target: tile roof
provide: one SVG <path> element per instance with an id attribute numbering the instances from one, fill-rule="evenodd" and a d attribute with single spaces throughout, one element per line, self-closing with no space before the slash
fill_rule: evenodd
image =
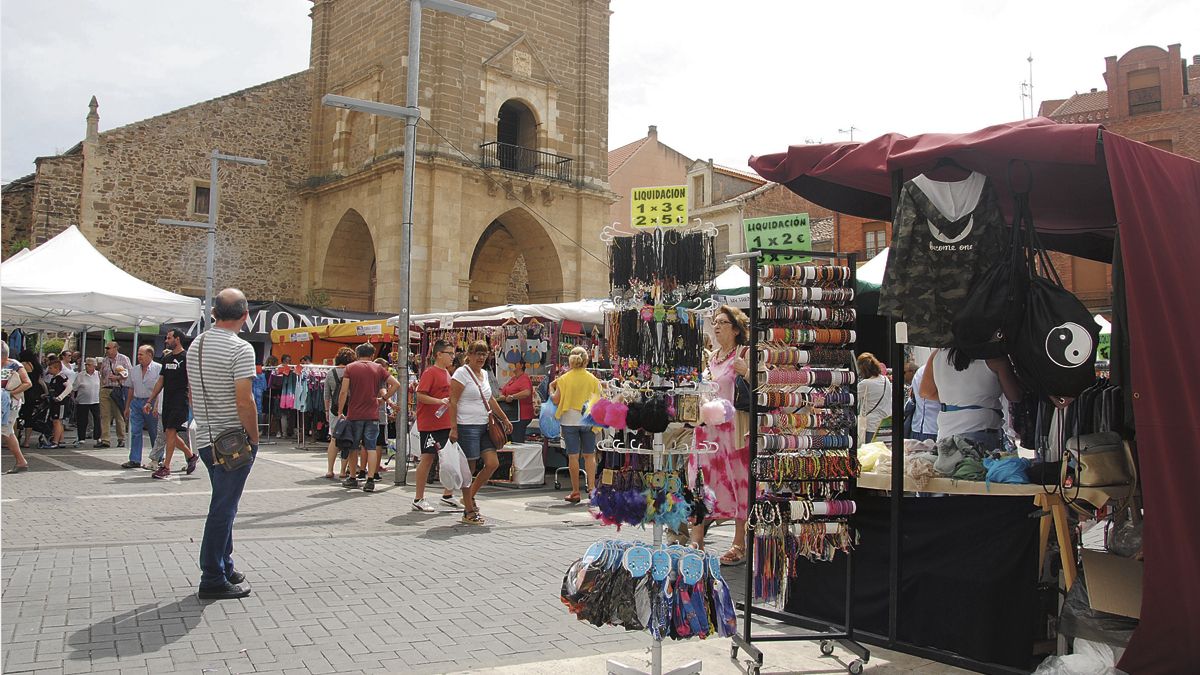
<path id="1" fill-rule="evenodd" d="M 1094 91 L 1081 94 L 1076 94 L 1069 98 L 1051 113 L 1049 117 L 1054 117 L 1092 112 L 1106 111 L 1109 105 L 1107 91 Z"/>
<path id="2" fill-rule="evenodd" d="M 714 171 L 719 171 L 735 177 L 754 182 L 760 185 L 767 183 L 767 181 L 757 174 L 720 165 L 713 164 Z"/>
<path id="3" fill-rule="evenodd" d="M 648 136 L 610 151 L 608 157 L 608 168 L 609 176 L 611 176 L 650 139 Z"/>

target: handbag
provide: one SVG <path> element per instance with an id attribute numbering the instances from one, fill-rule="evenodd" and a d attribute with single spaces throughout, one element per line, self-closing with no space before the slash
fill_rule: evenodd
<path id="1" fill-rule="evenodd" d="M 250 465 L 254 458 L 254 453 L 247 434 L 240 426 L 221 432 L 214 437 L 210 425 L 208 433 L 213 453 L 213 462 L 227 471 L 234 471 Z M 203 372 L 203 346 L 207 333 L 197 347 L 197 354 L 202 394 L 204 398 L 206 410 L 211 407 L 211 402 L 208 397 Z"/>
<path id="2" fill-rule="evenodd" d="M 747 378 L 739 374 L 735 376 L 734 391 L 734 399 L 733 404 L 736 411 L 749 412 L 751 408 L 751 404 L 752 392 Z M 745 347 L 739 347 L 736 351 L 738 352 L 737 358 L 743 358 Z"/>
<path id="3" fill-rule="evenodd" d="M 469 366 L 467 366 L 467 371 L 476 385 L 481 397 L 481 400 L 487 413 L 487 432 L 493 448 L 498 451 L 502 449 L 507 443 L 507 435 L 504 431 L 502 426 L 491 409 L 488 403 L 488 399 L 484 396 L 480 382 L 471 371 Z"/>
<path id="4" fill-rule="evenodd" d="M 1076 296 L 1064 288 L 1047 252 L 1041 245 L 1029 211 L 1028 199 L 1018 200 L 1028 242 L 1025 275 L 1027 282 L 1025 309 L 1017 325 L 1009 353 L 1019 375 L 1039 393 L 1050 396 L 1075 397 L 1094 383 L 1096 350 L 1100 330 L 1091 313 Z"/>
<path id="5" fill-rule="evenodd" d="M 1067 442 L 1067 449 L 1077 456 L 1078 466 L 1077 485 L 1081 487 L 1103 487 L 1132 485 L 1134 473 L 1131 458 L 1127 448 L 1120 435 L 1114 432 L 1102 432 L 1073 436 Z"/>

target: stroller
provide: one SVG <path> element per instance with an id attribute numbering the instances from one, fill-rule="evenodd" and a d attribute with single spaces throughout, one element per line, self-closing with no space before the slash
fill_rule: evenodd
<path id="1" fill-rule="evenodd" d="M 51 408 L 48 396 L 41 396 L 33 403 L 27 414 L 20 417 L 19 421 L 21 430 L 30 429 L 38 433 L 39 437 L 37 445 L 38 449 L 52 448 L 55 444 L 51 441 L 53 433 L 53 425 L 51 419 Z"/>

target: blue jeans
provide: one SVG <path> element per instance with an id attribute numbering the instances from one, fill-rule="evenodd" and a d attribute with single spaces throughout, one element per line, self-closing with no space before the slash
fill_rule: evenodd
<path id="1" fill-rule="evenodd" d="M 208 471 L 212 492 L 209 510 L 205 523 L 203 537 L 200 549 L 199 563 L 201 570 L 200 588 L 216 588 L 224 585 L 228 576 L 235 571 L 232 555 L 233 547 L 233 526 L 241 496 L 254 461 L 233 472 L 214 465 L 211 445 L 199 448 L 197 452 Z M 252 445 L 252 456 L 257 457 L 258 445 Z"/>
<path id="2" fill-rule="evenodd" d="M 134 397 L 130 405 L 130 450 L 129 459 L 133 462 L 141 463 L 142 458 L 143 430 L 148 430 L 152 445 L 157 442 L 159 423 L 156 413 L 144 414 L 143 409 L 148 399 Z"/>
<path id="3" fill-rule="evenodd" d="M 594 453 L 596 444 L 596 435 L 592 430 L 592 426 L 571 426 L 563 425 L 560 430 L 566 456 L 580 454 L 589 455 Z"/>
<path id="4" fill-rule="evenodd" d="M 360 442 L 363 450 L 373 451 L 377 450 L 376 446 L 379 435 L 379 425 L 376 419 L 368 420 L 347 420 L 349 424 L 354 442 L 349 451 L 355 451 L 360 449 Z"/>

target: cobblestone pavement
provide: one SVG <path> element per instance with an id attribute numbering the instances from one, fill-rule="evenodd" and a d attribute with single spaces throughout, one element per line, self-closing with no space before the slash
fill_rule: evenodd
<path id="1" fill-rule="evenodd" d="M 253 586 L 253 595 L 241 601 L 200 602 L 195 595 L 198 548 L 210 491 L 203 467 L 190 477 L 178 472 L 168 481 L 151 480 L 145 470 L 121 470 L 125 449 L 28 450 L 32 471 L 0 478 L 2 562 L 2 669 L 4 673 L 350 673 L 432 673 L 494 670 L 499 673 L 601 672 L 605 655 L 622 654 L 628 662 L 646 654 L 647 634 L 585 625 L 569 615 L 557 598 L 563 570 L 597 538 L 650 539 L 647 531 L 599 527 L 583 507 L 566 505 L 553 490 L 485 489 L 479 504 L 493 525 L 483 528 L 460 525 L 458 512 L 417 513 L 410 510 L 413 487 L 394 487 L 389 473 L 373 494 L 347 490 L 324 478 L 324 451 L 264 445 L 247 485 L 235 529 L 235 558 Z M 725 655 L 724 663 L 707 666 L 704 672 L 732 672 L 727 640 L 670 644 L 681 662 L 696 648 Z M 776 655 L 790 659 L 789 667 L 839 672 L 840 664 L 803 660 L 797 650 Z M 909 660 L 870 669 L 874 672 L 906 672 L 929 662 Z M 731 527 L 714 528 L 714 549 L 727 548 Z M 434 485 L 426 495 L 436 498 L 441 491 Z M 741 588 L 732 570 L 730 587 Z"/>

